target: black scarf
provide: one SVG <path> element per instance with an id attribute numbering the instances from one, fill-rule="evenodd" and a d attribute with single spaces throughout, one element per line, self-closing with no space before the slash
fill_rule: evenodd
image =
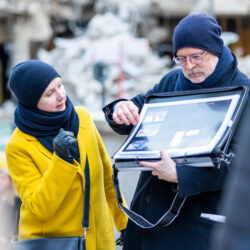
<path id="1" fill-rule="evenodd" d="M 28 108 L 23 105 L 19 102 L 17 107 L 15 111 L 15 116 L 14 120 L 16 125 L 22 132 L 35 136 L 40 142 L 43 145 L 52 152 L 54 152 L 54 148 L 52 142 L 54 138 L 59 132 L 60 128 L 64 128 L 65 130 L 73 132 L 76 138 L 79 130 L 79 118 L 70 99 L 67 96 L 66 107 L 65 111 L 51 112 L 42 111 L 36 108 Z M 70 152 L 73 158 L 79 160 L 79 150 L 77 145 L 70 146 Z"/>
<path id="2" fill-rule="evenodd" d="M 215 69 L 213 73 L 201 83 L 197 84 L 195 84 L 188 80 L 184 75 L 182 71 L 180 73 L 175 87 L 175 91 L 189 90 L 196 89 L 208 88 L 219 87 L 228 86 L 228 83 L 223 81 L 222 77 L 227 74 L 224 73 L 229 72 L 234 72 L 230 69 L 235 66 L 235 59 L 232 54 L 228 47 L 224 47 L 222 55 L 219 60 Z"/>

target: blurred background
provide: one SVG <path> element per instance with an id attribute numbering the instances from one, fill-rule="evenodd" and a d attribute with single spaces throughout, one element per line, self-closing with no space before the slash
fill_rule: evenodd
<path id="1" fill-rule="evenodd" d="M 15 97 L 10 93 L 7 82 L 11 68 L 19 62 L 31 59 L 38 59 L 53 65 L 62 76 L 66 91 L 75 105 L 84 105 L 90 112 L 100 132 L 110 156 L 118 149 L 126 137 L 115 135 L 105 122 L 101 109 L 105 104 L 118 98 L 130 98 L 149 89 L 157 83 L 164 74 L 176 67 L 172 60 L 172 36 L 174 28 L 181 18 L 192 13 L 204 13 L 217 19 L 223 30 L 223 37 L 225 44 L 229 46 L 238 58 L 240 70 L 250 77 L 250 0 L 183 0 L 138 0 L 134 1 L 104 0 L 0 0 L 0 151 L 3 151 L 14 128 L 13 118 L 16 102 Z M 139 173 L 121 173 L 121 186 L 129 204 L 134 190 L 136 181 Z"/>

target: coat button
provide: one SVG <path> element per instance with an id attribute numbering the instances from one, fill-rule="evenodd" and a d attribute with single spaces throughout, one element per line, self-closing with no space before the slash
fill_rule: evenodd
<path id="1" fill-rule="evenodd" d="M 148 203 L 150 202 L 150 195 L 148 195 L 145 200 L 147 204 Z"/>

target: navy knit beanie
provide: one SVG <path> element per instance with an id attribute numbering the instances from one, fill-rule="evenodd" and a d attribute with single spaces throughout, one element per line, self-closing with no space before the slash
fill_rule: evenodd
<path id="1" fill-rule="evenodd" d="M 208 51 L 217 56 L 221 57 L 224 45 L 223 41 L 220 36 L 221 36 L 221 28 L 215 19 L 204 14 L 193 14 L 195 15 L 190 15 L 182 19 L 175 28 L 173 38 L 173 53 L 175 57 L 177 51 L 182 48 L 186 47 L 199 48 Z"/>
<path id="2" fill-rule="evenodd" d="M 53 79 L 60 76 L 54 68 L 48 64 L 37 60 L 28 60 L 30 61 L 23 62 L 18 64 L 12 69 L 9 80 L 9 86 L 11 90 L 15 95 L 20 103 L 27 107 L 37 108 L 38 102 L 44 91 Z"/>

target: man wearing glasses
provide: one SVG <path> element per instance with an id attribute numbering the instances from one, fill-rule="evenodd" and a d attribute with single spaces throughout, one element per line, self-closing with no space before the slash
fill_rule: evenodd
<path id="1" fill-rule="evenodd" d="M 159 218 L 171 205 L 173 196 L 178 190 L 180 197 L 188 197 L 177 219 L 169 226 L 154 230 L 142 229 L 129 220 L 125 235 L 124 250 L 204 250 L 209 249 L 211 232 L 215 224 L 219 222 L 221 218 L 217 210 L 224 184 L 224 180 L 230 167 L 226 164 L 221 169 L 213 168 L 194 168 L 180 165 L 176 166 L 175 162 L 170 158 L 166 151 L 161 150 L 162 160 L 155 162 L 140 162 L 141 166 L 153 168 L 152 172 L 142 171 L 131 205 L 131 209 L 144 216 L 151 222 L 156 222 Z M 113 130 L 120 134 L 128 134 L 139 119 L 139 114 L 147 96 L 156 93 L 181 91 L 242 85 L 250 86 L 250 80 L 237 69 L 237 60 L 228 47 L 224 46 L 221 36 L 221 28 L 216 20 L 203 14 L 195 14 L 183 18 L 175 28 L 173 38 L 173 61 L 181 67 L 172 71 L 164 76 L 161 81 L 145 94 L 139 94 L 130 100 L 122 99 L 113 102 L 103 108 L 106 119 Z"/>

